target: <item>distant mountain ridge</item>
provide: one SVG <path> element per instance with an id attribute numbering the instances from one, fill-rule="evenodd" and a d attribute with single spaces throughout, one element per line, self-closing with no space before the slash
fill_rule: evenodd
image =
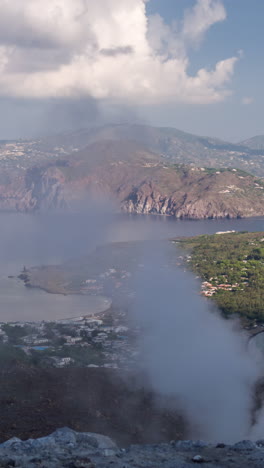
<path id="1" fill-rule="evenodd" d="M 246 140 L 245 139 L 242 143 L 241 141 L 241 145 L 245 146 L 251 149 L 264 152 L 264 135 L 259 135 Z"/>
<path id="2" fill-rule="evenodd" d="M 174 162 L 178 163 L 191 164 L 198 167 L 211 167 L 222 168 L 226 167 L 239 168 L 264 178 L 264 147 L 255 147 L 244 144 L 234 144 L 215 138 L 198 136 L 172 128 L 166 127 L 155 127 L 146 125 L 132 124 L 115 124 L 69 132 L 51 137 L 43 141 L 43 143 L 55 146 L 61 146 L 68 152 L 79 150 L 92 143 L 105 140 L 124 141 L 135 141 L 141 144 L 148 150 L 156 153 Z"/>
<path id="3" fill-rule="evenodd" d="M 70 206 L 75 201 L 86 199 L 90 192 L 96 195 L 103 194 L 116 200 L 122 210 L 131 213 L 153 213 L 193 219 L 256 216 L 264 216 L 264 185 L 260 177 L 264 175 L 264 152 L 210 138 L 199 137 L 175 129 L 123 124 L 125 125 L 111 125 L 75 131 L 36 140 L 0 142 L 0 210 L 32 211 Z"/>
<path id="4" fill-rule="evenodd" d="M 9 166 L 17 162 L 26 167 L 58 157 L 75 153 L 94 143 L 102 141 L 134 141 L 147 150 L 156 153 L 161 157 L 180 164 L 190 164 L 197 167 L 238 168 L 254 174 L 260 177 L 264 177 L 264 136 L 254 137 L 238 144 L 227 142 L 216 138 L 199 136 L 169 127 L 157 127 L 135 124 L 111 124 L 113 125 L 96 126 L 78 130 L 70 131 L 41 138 L 34 140 L 0 141 L 0 169 L 5 163 Z"/>
<path id="5" fill-rule="evenodd" d="M 103 195 L 113 198 L 123 211 L 130 213 L 170 215 L 179 218 L 199 219 L 204 218 L 232 218 L 264 215 L 264 183 L 258 178 L 238 169 L 228 169 L 199 168 L 184 164 L 176 164 L 154 152 L 148 150 L 137 142 L 125 140 L 103 140 L 92 143 L 83 149 L 53 160 L 48 160 L 41 164 L 29 167 L 24 170 L 0 171 L 0 210 L 32 211 L 66 207 L 91 196 L 95 197 Z"/>

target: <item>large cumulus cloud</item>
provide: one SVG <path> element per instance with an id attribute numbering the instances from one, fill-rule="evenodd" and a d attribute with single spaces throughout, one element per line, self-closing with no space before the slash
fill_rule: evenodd
<path id="1" fill-rule="evenodd" d="M 212 70 L 201 68 L 194 77 L 188 74 L 189 61 L 188 52 L 190 47 L 197 47 L 201 42 L 207 30 L 214 24 L 225 19 L 226 13 L 221 0 L 197 0 L 192 9 L 186 11 L 183 20 L 167 25 L 159 15 L 148 17 L 146 13 L 146 0 L 40 0 L 0 0 L 0 95 L 7 96 L 29 98 L 72 97 L 87 96 L 101 100 L 115 100 L 125 103 L 156 103 L 173 100 L 182 102 L 201 103 L 208 103 L 220 101 L 228 94 L 228 84 L 232 76 L 237 57 L 231 57 L 216 63 Z"/>

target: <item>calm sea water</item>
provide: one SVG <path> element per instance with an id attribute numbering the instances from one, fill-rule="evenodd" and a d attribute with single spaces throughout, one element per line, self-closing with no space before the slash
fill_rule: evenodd
<path id="1" fill-rule="evenodd" d="M 98 245 L 108 242 L 115 242 L 137 240 L 154 240 L 170 238 L 181 236 L 192 236 L 206 233 L 211 234 L 218 231 L 235 230 L 260 231 L 264 230 L 264 218 L 254 218 L 238 220 L 203 220 L 199 221 L 177 220 L 160 216 L 118 216 L 107 213 L 90 213 L 81 213 L 73 215 L 67 214 L 34 215 L 12 214 L 0 214 L 1 227 L 0 234 L 0 321 L 14 321 L 53 320 L 95 313 L 105 309 L 108 305 L 107 298 L 102 297 L 72 296 L 51 295 L 40 290 L 25 288 L 22 282 L 15 279 L 9 279 L 8 275 L 17 276 L 23 267 L 45 264 L 54 264 L 63 262 L 91 251 Z"/>

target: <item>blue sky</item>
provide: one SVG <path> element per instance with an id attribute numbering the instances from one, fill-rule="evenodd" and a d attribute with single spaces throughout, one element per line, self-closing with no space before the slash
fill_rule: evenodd
<path id="1" fill-rule="evenodd" d="M 239 141 L 258 134 L 264 134 L 263 114 L 264 100 L 263 86 L 264 76 L 263 44 L 264 4 L 263 0 L 148 0 L 144 13 L 144 0 L 122 0 L 122 4 L 112 0 L 66 0 L 20 0 L 14 0 L 10 4 L 0 1 L 0 138 L 28 137 L 109 120 L 118 121 L 136 121 L 164 126 L 172 126 L 188 132 L 217 137 L 232 141 Z M 184 16 L 187 10 L 192 17 L 189 23 L 199 27 L 199 21 L 205 24 L 210 13 L 214 18 L 204 29 L 201 35 L 198 30 L 192 38 L 192 27 L 184 34 Z M 203 14 L 193 17 L 197 4 L 204 7 Z M 148 50 L 146 50 L 144 21 L 148 24 Z M 215 69 L 220 60 L 224 62 L 224 74 Z M 153 21 L 153 16 L 158 14 L 163 20 Z M 89 8 L 80 14 L 85 3 Z M 201 73 L 205 79 L 201 79 L 199 69 L 205 70 Z M 170 27 L 174 21 L 178 28 Z M 80 18 L 78 25 L 75 18 Z"/>
<path id="2" fill-rule="evenodd" d="M 166 119 L 166 111 L 162 112 L 162 120 L 169 124 L 188 131 L 205 135 L 213 135 L 234 141 L 238 141 L 251 136 L 264 133 L 264 120 L 263 116 L 264 102 L 264 2 L 260 0 L 223 0 L 227 15 L 226 20 L 213 26 L 208 32 L 199 50 L 193 51 L 190 55 L 192 71 L 205 64 L 210 67 L 216 60 L 235 54 L 239 50 L 243 51 L 241 59 L 236 65 L 234 74 L 231 84 L 232 95 L 224 102 L 206 106 L 168 106 Z M 159 13 L 169 22 L 174 18 L 182 17 L 184 9 L 194 4 L 194 0 L 151 0 L 147 6 L 149 14 Z M 252 103 L 246 105 L 241 102 L 246 98 L 252 99 Z"/>

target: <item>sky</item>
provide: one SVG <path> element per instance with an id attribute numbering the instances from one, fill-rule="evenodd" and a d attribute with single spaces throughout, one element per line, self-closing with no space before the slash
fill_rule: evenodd
<path id="1" fill-rule="evenodd" d="M 131 122 L 174 127 L 192 133 L 216 137 L 231 141 L 239 141 L 264 132 L 262 113 L 264 107 L 263 84 L 264 80 L 263 35 L 264 2 L 256 0 L 96 0 L 4 0 L 0 1 L 0 138 L 5 139 L 29 137 L 97 124 L 112 122 Z"/>

